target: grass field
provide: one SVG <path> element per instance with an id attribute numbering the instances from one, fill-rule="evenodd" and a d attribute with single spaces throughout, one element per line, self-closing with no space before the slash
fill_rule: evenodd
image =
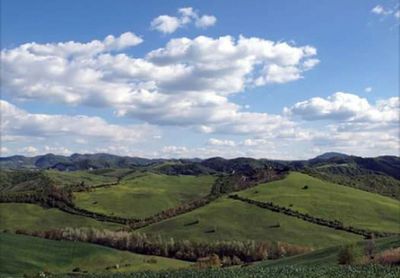
<path id="1" fill-rule="evenodd" d="M 38 230 L 47 230 L 55 228 L 72 227 L 89 227 L 113 229 L 120 228 L 121 226 L 117 224 L 101 222 L 88 217 L 84 217 L 63 212 L 57 209 L 45 209 L 37 205 L 31 204 L 1 203 L 0 206 L 0 229 L 17 230 L 15 229 Z"/>
<path id="2" fill-rule="evenodd" d="M 240 196 L 260 201 L 271 201 L 279 205 L 283 206 L 318 217 L 329 219 L 336 219 L 341 221 L 346 225 L 380 231 L 400 233 L 400 202 L 391 198 L 336 184 L 327 182 L 296 172 L 292 172 L 283 180 L 266 183 L 239 193 Z M 309 189 L 302 189 L 306 184 Z"/>
<path id="3" fill-rule="evenodd" d="M 398 278 L 400 275 L 400 267 L 396 266 L 391 267 L 376 265 L 369 265 L 365 266 L 314 266 L 310 267 L 298 266 L 271 267 L 265 266 L 253 266 L 229 268 L 211 268 L 202 270 L 190 269 L 171 271 L 151 272 L 123 273 L 113 274 L 113 278 L 173 278 L 190 277 L 203 278 L 207 278 L 211 277 L 216 278 L 288 278 L 335 278 L 339 277 L 352 278 Z M 83 277 L 89 278 L 110 277 L 108 274 L 91 274 Z M 64 277 L 62 276 L 54 276 L 57 277 Z"/>
<path id="4" fill-rule="evenodd" d="M 337 265 L 338 255 L 341 246 L 335 246 L 318 250 L 305 254 L 281 259 L 277 260 L 272 260 L 258 263 L 261 265 L 276 266 L 307 266 L 330 265 Z M 383 238 L 375 240 L 376 251 L 379 252 L 387 249 L 400 247 L 400 236 L 394 236 L 396 237 Z M 362 241 L 357 243 L 358 248 L 361 250 L 364 248 L 366 242 Z"/>
<path id="5" fill-rule="evenodd" d="M 54 181 L 55 181 L 56 185 L 64 186 L 80 184 L 83 181 L 86 185 L 90 186 L 94 186 L 102 184 L 112 183 L 117 181 L 117 177 L 102 175 L 98 175 L 91 173 L 87 171 L 82 171 L 64 172 L 56 170 L 46 170 L 45 173 L 48 176 Z"/>
<path id="6" fill-rule="evenodd" d="M 130 175 L 124 178 L 119 185 L 106 188 L 100 188 L 90 192 L 83 192 L 75 193 L 75 202 L 77 206 L 85 209 L 106 214 L 126 217 L 141 218 L 153 215 L 165 209 L 174 207 L 180 204 L 206 195 L 210 192 L 214 179 L 212 176 L 172 176 L 147 173 L 140 176 L 136 174 Z"/>
<path id="7" fill-rule="evenodd" d="M 201 240 L 205 241 L 210 240 L 245 240 L 249 239 L 256 240 L 282 241 L 294 244 L 306 245 L 318 248 L 335 245 L 359 240 L 362 238 L 355 235 L 306 222 L 299 219 L 274 212 L 241 202 L 226 198 L 222 198 L 208 205 L 196 210 L 139 230 L 148 233 L 159 234 L 169 237 L 180 239 Z M 189 225 L 198 219 L 199 223 Z M 274 227 L 278 222 L 281 227 Z M 210 231 L 215 229 L 215 233 Z"/>
<path id="8" fill-rule="evenodd" d="M 74 268 L 79 267 L 82 271 L 99 272 L 105 272 L 107 267 L 111 267 L 119 265 L 119 269 L 112 268 L 110 271 L 119 271 L 124 272 L 148 270 L 160 270 L 181 268 L 190 266 L 189 263 L 177 260 L 152 256 L 145 256 L 92 244 L 73 242 L 49 240 L 14 234 L 0 233 L 0 274 L 12 274 L 37 273 L 40 271 L 47 271 L 53 273 L 64 273 L 71 272 Z"/>

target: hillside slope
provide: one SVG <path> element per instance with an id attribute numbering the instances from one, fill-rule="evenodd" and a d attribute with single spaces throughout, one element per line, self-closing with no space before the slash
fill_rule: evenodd
<path id="1" fill-rule="evenodd" d="M 89 227 L 109 229 L 115 230 L 122 227 L 121 225 L 97 221 L 91 218 L 70 214 L 54 208 L 46 209 L 34 204 L 10 203 L 0 203 L 0 230 L 10 230 L 14 231 L 19 229 L 34 230 L 32 231 L 41 230 L 48 230 L 57 228 L 72 227 Z"/>
<path id="2" fill-rule="evenodd" d="M 80 192 L 74 194 L 74 202 L 77 206 L 91 211 L 125 217 L 142 218 L 153 215 L 165 209 L 174 207 L 182 203 L 205 196 L 211 191 L 211 187 L 214 181 L 214 177 L 210 176 L 176 176 L 162 175 L 151 173 L 147 173 L 140 176 L 135 175 L 124 178 L 118 185 L 105 188 L 100 188 L 90 192 Z"/>
<path id="3" fill-rule="evenodd" d="M 294 244 L 311 246 L 315 248 L 319 248 L 360 240 L 360 236 L 309 223 L 299 219 L 267 210 L 241 202 L 232 200 L 224 197 L 193 211 L 158 223 L 139 230 L 146 233 L 159 234 L 166 237 L 201 241 L 222 240 L 238 240 L 281 241 Z"/>
<path id="4" fill-rule="evenodd" d="M 259 185 L 253 188 L 239 193 L 240 196 L 259 201 L 270 202 L 321 218 L 341 221 L 345 225 L 377 231 L 400 233 L 400 201 L 375 194 L 328 182 L 297 172 L 291 172 L 285 179 L 264 184 Z"/>
<path id="5" fill-rule="evenodd" d="M 14 275 L 21 274 L 37 273 L 41 271 L 47 271 L 53 273 L 63 273 L 72 272 L 76 267 L 83 271 L 98 272 L 121 271 L 126 272 L 146 270 L 159 270 L 183 268 L 190 266 L 190 263 L 172 259 L 152 256 L 145 256 L 92 244 L 75 242 L 47 240 L 23 235 L 19 235 L 4 233 L 0 233 L 0 274 L 5 275 L 10 274 Z M 118 269 L 114 268 L 118 264 Z"/>

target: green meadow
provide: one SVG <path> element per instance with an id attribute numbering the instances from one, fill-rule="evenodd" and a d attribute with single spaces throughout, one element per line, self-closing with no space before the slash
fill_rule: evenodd
<path id="1" fill-rule="evenodd" d="M 116 182 L 117 178 L 110 176 L 94 174 L 89 171 L 78 171 L 64 172 L 56 170 L 48 170 L 44 172 L 48 176 L 54 181 L 56 185 L 63 186 L 67 186 L 80 184 L 82 182 L 89 186 L 94 186 Z"/>
<path id="2" fill-rule="evenodd" d="M 224 197 L 217 200 L 203 207 L 182 215 L 152 225 L 139 230 L 147 233 L 158 234 L 163 236 L 183 239 L 203 241 L 216 240 L 245 240 L 250 239 L 262 241 L 281 241 L 301 245 L 306 245 L 318 248 L 330 246 L 360 240 L 360 236 L 310 223 L 293 217 L 288 216 Z M 192 224 L 197 220 L 198 224 Z"/>
<path id="3" fill-rule="evenodd" d="M 313 216 L 328 219 L 336 219 L 343 222 L 346 225 L 378 231 L 382 231 L 400 233 L 400 201 L 390 198 L 364 191 L 328 182 L 297 172 L 291 172 L 285 179 L 268 183 L 262 184 L 247 190 L 238 193 L 240 196 L 259 201 L 270 201 L 281 206 L 289 207 L 294 210 L 309 214 Z"/>
<path id="4" fill-rule="evenodd" d="M 146 256 L 87 243 L 49 240 L 22 235 L 18 235 L 5 233 L 0 233 L 0 274 L 7 277 L 7 274 L 17 275 L 37 273 L 41 271 L 45 271 L 53 273 L 71 273 L 73 270 L 88 271 L 92 273 L 101 272 L 127 272 L 149 270 L 154 271 L 189 267 L 191 263 L 172 259 L 153 256 Z"/>
<path id="5" fill-rule="evenodd" d="M 165 209 L 171 208 L 183 203 L 202 197 L 208 194 L 214 181 L 214 177 L 206 175 L 200 176 L 176 176 L 149 173 L 140 175 L 135 174 L 125 177 L 118 185 L 114 186 L 96 189 L 90 192 L 80 192 L 74 194 L 74 202 L 77 206 L 88 210 L 106 214 L 125 217 L 140 218 L 151 216 Z"/>
<path id="6" fill-rule="evenodd" d="M 1 214 L 0 221 L 0 229 L 14 231 L 18 229 L 33 230 L 31 231 L 45 230 L 68 227 L 88 227 L 113 229 L 117 229 L 123 226 L 116 224 L 97 221 L 91 218 L 66 213 L 55 208 L 47 209 L 41 207 L 41 206 L 33 204 L 11 203 L 0 203 L 0 210 Z"/>

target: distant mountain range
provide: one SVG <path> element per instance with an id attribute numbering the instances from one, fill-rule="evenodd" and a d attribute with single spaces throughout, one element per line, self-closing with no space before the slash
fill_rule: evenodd
<path id="1" fill-rule="evenodd" d="M 86 154 L 80 154 L 76 153 L 69 156 L 57 155 L 50 153 L 47 154 L 30 157 L 19 155 L 4 157 L 0 157 L 0 168 L 19 169 L 23 168 L 30 169 L 47 169 L 52 168 L 62 170 L 84 170 L 92 168 L 94 169 L 111 168 L 128 168 L 134 166 L 143 166 L 168 161 L 181 161 L 197 163 L 204 161 L 206 165 L 215 164 L 223 165 L 235 163 L 237 160 L 250 162 L 259 161 L 266 161 L 249 158 L 226 159 L 218 157 L 203 160 L 198 158 L 190 159 L 150 159 L 138 157 L 121 156 L 104 153 Z M 312 160 L 316 161 L 323 160 L 327 160 L 335 158 L 345 158 L 350 156 L 345 154 L 330 152 L 318 156 Z"/>
<path id="2" fill-rule="evenodd" d="M 372 158 L 365 158 L 347 155 L 342 153 L 328 152 L 308 160 L 288 161 L 261 159 L 245 158 L 225 159 L 220 157 L 216 157 L 202 160 L 197 158 L 193 159 L 149 159 L 138 157 L 121 156 L 103 153 L 89 154 L 73 154 L 69 156 L 50 154 L 29 157 L 18 155 L 7 157 L 0 157 L 0 167 L 3 169 L 57 169 L 63 171 L 69 171 L 95 169 L 116 168 L 128 168 L 161 164 L 164 170 L 173 172 L 190 171 L 198 172 L 209 171 L 224 172 L 242 170 L 246 168 L 252 169 L 261 168 L 267 166 L 282 168 L 283 167 L 288 167 L 292 169 L 300 169 L 308 167 L 317 167 L 320 165 L 338 165 L 351 164 L 366 170 L 381 172 L 400 180 L 400 158 L 395 156 L 383 156 Z M 165 163 L 169 161 L 173 164 Z"/>

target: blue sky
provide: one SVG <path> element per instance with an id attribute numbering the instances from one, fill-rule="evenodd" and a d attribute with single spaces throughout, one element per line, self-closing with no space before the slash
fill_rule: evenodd
<path id="1" fill-rule="evenodd" d="M 100 0 L 68 1 L 35 1 L 3 0 L 1 13 L 2 81 L 2 155 L 23 154 L 31 155 L 49 152 L 67 154 L 77 152 L 103 152 L 150 157 L 173 157 L 246 156 L 289 159 L 307 158 L 326 151 L 340 151 L 363 156 L 398 154 L 399 74 L 399 6 L 397 1 L 191 1 L 121 1 Z M 95 41 L 102 44 L 98 50 L 89 49 L 88 43 Z M 111 44 L 104 40 L 108 35 L 114 36 Z M 75 45 L 59 44 L 74 41 Z M 184 51 L 176 57 L 176 51 Z"/>

